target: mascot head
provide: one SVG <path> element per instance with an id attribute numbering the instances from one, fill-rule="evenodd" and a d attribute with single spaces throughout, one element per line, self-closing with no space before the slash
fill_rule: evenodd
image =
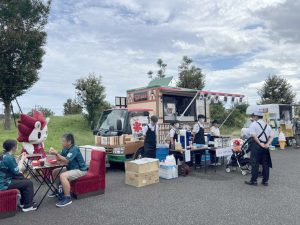
<path id="1" fill-rule="evenodd" d="M 45 118 L 43 113 L 38 111 L 34 111 L 33 113 L 33 117 L 23 114 L 21 114 L 20 119 L 18 122 L 18 129 L 19 133 L 18 140 L 20 142 L 27 142 L 33 144 L 39 144 L 44 142 L 47 138 L 48 134 L 47 125 L 49 121 L 49 118 Z"/>

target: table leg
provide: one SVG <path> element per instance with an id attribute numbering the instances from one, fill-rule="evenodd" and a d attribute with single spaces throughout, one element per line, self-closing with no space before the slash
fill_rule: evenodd
<path id="1" fill-rule="evenodd" d="M 52 181 L 48 178 L 47 173 L 45 173 L 42 169 L 42 174 L 44 175 L 43 177 L 43 181 L 47 184 L 48 188 L 46 192 L 42 198 L 40 202 L 37 207 L 38 209 L 40 205 L 41 205 L 49 191 L 50 191 L 50 189 L 53 191 L 57 190 L 54 185 L 55 182 L 57 178 L 58 178 L 64 167 L 61 167 L 59 171 L 56 176 L 56 178 L 55 176 L 52 182 L 50 182 Z M 52 189 L 53 188 L 55 189 Z"/>
<path id="2" fill-rule="evenodd" d="M 30 168 L 29 163 L 29 159 L 26 163 L 25 160 L 23 164 L 25 167 L 25 171 L 24 172 L 27 170 L 29 172 L 26 176 L 25 178 L 27 179 L 30 174 L 37 182 L 40 182 L 39 178 L 35 175 L 34 171 Z"/>

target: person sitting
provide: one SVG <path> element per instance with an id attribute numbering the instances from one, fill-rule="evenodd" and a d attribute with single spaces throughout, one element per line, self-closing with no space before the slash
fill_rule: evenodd
<path id="1" fill-rule="evenodd" d="M 23 166 L 23 164 L 26 159 L 26 153 L 22 153 L 21 158 L 17 164 L 16 160 L 13 155 L 17 152 L 17 141 L 13 140 L 6 140 L 3 144 L 4 154 L 0 156 L 0 190 L 14 189 L 18 189 L 21 195 L 20 206 L 23 212 L 27 212 L 36 210 L 37 208 L 33 201 L 34 190 L 32 180 L 26 179 L 20 171 Z"/>
<path id="2" fill-rule="evenodd" d="M 220 137 L 220 133 L 219 124 L 217 120 L 214 120 L 212 123 L 212 127 L 210 128 L 211 138 L 210 136 L 210 141 L 214 142 L 216 138 L 219 138 Z M 211 165 L 220 165 L 220 163 L 218 163 L 218 158 L 216 156 L 216 151 L 209 150 L 210 155 L 210 159 Z M 212 147 L 217 147 L 213 145 Z"/>
<path id="3" fill-rule="evenodd" d="M 62 136 L 62 150 L 59 155 L 56 149 L 50 148 L 49 153 L 56 156 L 57 161 L 67 164 L 66 169 L 65 167 L 57 180 L 56 178 L 56 187 L 58 187 L 60 182 L 62 186 L 64 196 L 57 191 L 48 196 L 51 197 L 56 197 L 56 196 L 60 197 L 60 201 L 55 205 L 58 207 L 63 207 L 68 205 L 72 203 L 72 199 L 70 193 L 70 182 L 79 178 L 85 175 L 87 171 L 87 167 L 85 163 L 82 155 L 79 149 L 75 144 L 74 138 L 73 134 L 69 133 Z M 57 169 L 53 171 L 53 177 L 55 178 L 61 169 Z"/>

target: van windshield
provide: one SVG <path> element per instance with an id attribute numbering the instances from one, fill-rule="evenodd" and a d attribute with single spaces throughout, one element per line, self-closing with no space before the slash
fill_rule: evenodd
<path id="1" fill-rule="evenodd" d="M 127 112 L 127 110 L 106 110 L 108 111 L 104 111 L 101 117 L 98 128 L 100 129 L 98 130 L 105 130 L 105 131 L 109 130 L 113 131 L 117 131 L 117 120 L 121 120 L 122 126 L 124 129 L 124 123 Z"/>

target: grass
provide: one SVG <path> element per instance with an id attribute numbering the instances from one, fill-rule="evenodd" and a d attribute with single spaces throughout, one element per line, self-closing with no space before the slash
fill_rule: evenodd
<path id="1" fill-rule="evenodd" d="M 88 124 L 84 118 L 80 115 L 71 115 L 67 116 L 54 116 L 50 117 L 50 121 L 48 125 L 48 137 L 45 143 L 45 151 L 47 152 L 51 146 L 56 149 L 61 149 L 61 137 L 64 133 L 69 132 L 73 133 L 75 137 L 75 141 L 77 145 L 94 145 L 94 137 L 91 130 L 89 128 Z M 2 147 L 2 143 L 7 139 L 17 139 L 18 135 L 18 131 L 13 124 L 11 130 L 7 131 L 3 129 L 3 122 L 4 121 L 0 120 L 0 137 L 1 149 Z M 19 150 L 22 148 L 19 146 Z"/>

